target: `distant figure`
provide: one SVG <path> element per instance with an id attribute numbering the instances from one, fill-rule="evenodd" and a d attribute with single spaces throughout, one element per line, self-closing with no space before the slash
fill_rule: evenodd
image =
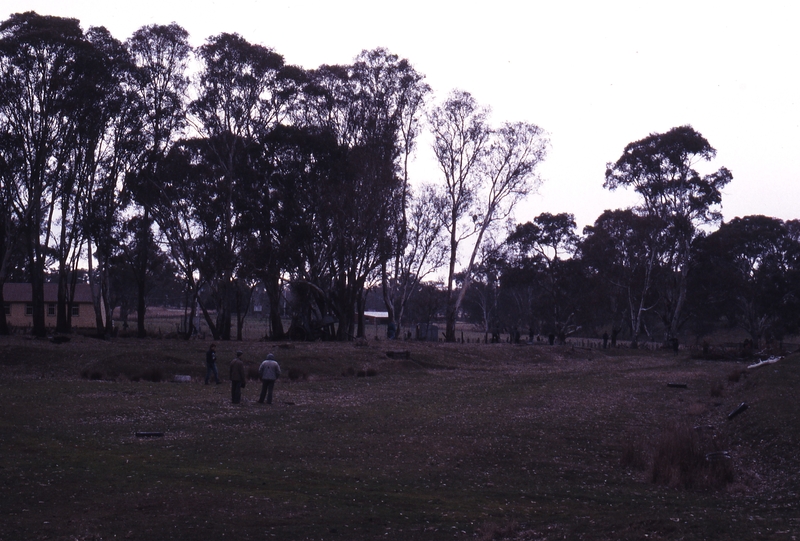
<path id="1" fill-rule="evenodd" d="M 272 401 L 273 390 L 275 382 L 281 375 L 281 370 L 272 353 L 271 352 L 261 364 L 259 368 L 259 375 L 262 382 L 262 387 L 259 400 L 259 403 L 264 403 L 266 396 L 266 403 L 271 405 Z"/>
<path id="2" fill-rule="evenodd" d="M 394 322 L 390 321 L 387 326 L 387 339 L 391 340 L 395 338 L 396 334 L 396 326 Z"/>
<path id="3" fill-rule="evenodd" d="M 550 346 L 554 345 L 555 341 L 555 337 L 556 338 L 554 333 L 550 333 L 548 336 L 548 341 Z"/>
<path id="4" fill-rule="evenodd" d="M 205 384 L 208 385 L 212 372 L 217 384 L 222 383 L 219 379 L 217 366 L 216 363 L 216 344 L 212 343 L 209 348 L 206 354 L 206 360 L 207 370 L 205 378 Z"/>
<path id="5" fill-rule="evenodd" d="M 236 358 L 230 363 L 230 377 L 231 383 L 232 403 L 239 404 L 241 400 L 241 390 L 246 386 L 246 377 L 244 365 L 241 359 L 242 351 L 236 351 Z"/>
<path id="6" fill-rule="evenodd" d="M 611 344 L 612 348 L 615 348 L 617 344 L 617 338 L 622 329 L 612 328 L 611 339 Z"/>
<path id="7" fill-rule="evenodd" d="M 602 337 L 603 341 L 603 349 L 607 349 L 608 345 L 609 336 L 607 332 L 604 332 Z"/>
<path id="8" fill-rule="evenodd" d="M 742 349 L 743 355 L 743 356 L 748 357 L 752 354 L 753 346 L 753 341 L 749 338 L 748 338 L 744 340 Z"/>

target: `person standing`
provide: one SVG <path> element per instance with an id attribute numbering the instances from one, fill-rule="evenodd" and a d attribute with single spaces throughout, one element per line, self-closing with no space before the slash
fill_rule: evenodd
<path id="1" fill-rule="evenodd" d="M 212 343 L 209 348 L 206 354 L 206 360 L 207 370 L 205 378 L 205 384 L 208 385 L 211 374 L 213 373 L 215 379 L 217 384 L 220 384 L 221 382 L 218 375 L 218 371 L 216 363 L 216 344 Z"/>
<path id="2" fill-rule="evenodd" d="M 261 364 L 259 368 L 259 373 L 262 383 L 262 387 L 259 400 L 259 403 L 264 403 L 266 396 L 266 403 L 271 405 L 272 401 L 273 390 L 276 379 L 280 378 L 281 372 L 280 367 L 271 352 Z"/>
<path id="3" fill-rule="evenodd" d="M 232 398 L 232 403 L 237 404 L 241 402 L 241 390 L 246 386 L 246 377 L 244 365 L 241 359 L 242 351 L 236 351 L 236 356 L 230 365 L 230 375 Z"/>

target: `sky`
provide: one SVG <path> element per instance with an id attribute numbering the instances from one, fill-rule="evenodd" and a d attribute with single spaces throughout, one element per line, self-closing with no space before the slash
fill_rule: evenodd
<path id="1" fill-rule="evenodd" d="M 724 166 L 733 172 L 733 180 L 724 190 L 722 210 L 725 221 L 738 216 L 762 214 L 786 220 L 800 218 L 800 77 L 800 5 L 792 1 L 735 2 L 711 0 L 632 1 L 506 0 L 471 2 L 444 0 L 408 0 L 389 2 L 377 0 L 139 0 L 132 2 L 81 0 L 1 0 L 0 19 L 21 11 L 78 18 L 84 28 L 102 25 L 122 41 L 143 25 L 177 23 L 186 29 L 194 46 L 221 32 L 238 33 L 248 41 L 272 48 L 288 62 L 305 68 L 348 63 L 362 50 L 383 47 L 409 61 L 433 89 L 433 103 L 441 103 L 452 89 L 465 90 L 492 110 L 492 122 L 521 121 L 535 123 L 547 132 L 552 146 L 539 171 L 544 183 L 517 211 L 516 220 L 525 223 L 541 213 L 573 212 L 580 230 L 606 210 L 636 205 L 636 194 L 603 189 L 606 164 L 618 160 L 627 144 L 681 125 L 692 125 L 718 152 L 714 160 L 697 168 L 707 173 Z M 428 139 L 420 141 L 412 173 L 416 182 L 440 180 Z"/>

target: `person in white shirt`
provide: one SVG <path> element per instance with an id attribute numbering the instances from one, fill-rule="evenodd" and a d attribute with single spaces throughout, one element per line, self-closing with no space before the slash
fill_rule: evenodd
<path id="1" fill-rule="evenodd" d="M 264 403 L 266 396 L 266 403 L 271 405 L 274 385 L 276 380 L 280 377 L 281 373 L 280 367 L 271 352 L 261 364 L 259 368 L 259 375 L 262 382 L 262 387 L 259 400 L 259 403 Z"/>

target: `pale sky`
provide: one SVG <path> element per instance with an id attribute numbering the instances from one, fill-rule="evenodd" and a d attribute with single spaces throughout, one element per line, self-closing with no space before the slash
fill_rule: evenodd
<path id="1" fill-rule="evenodd" d="M 540 171 L 545 183 L 517 213 L 517 221 L 527 221 L 542 212 L 572 212 L 580 228 L 594 221 L 605 209 L 626 207 L 637 201 L 633 195 L 602 189 L 606 162 L 617 161 L 627 143 L 689 123 L 719 151 L 709 170 L 726 166 L 735 178 L 725 191 L 722 208 L 725 219 L 757 213 L 785 219 L 800 218 L 800 3 L 785 1 L 737 2 L 690 0 L 663 2 L 625 1 L 554 1 L 497 0 L 482 2 L 411 0 L 392 2 L 357 0 L 173 0 L 120 2 L 87 0 L 1 0 L 0 18 L 22 11 L 79 18 L 83 27 L 106 26 L 117 39 L 126 40 L 139 26 L 176 22 L 188 30 L 193 46 L 220 32 L 233 32 L 284 55 L 286 62 L 312 69 L 322 64 L 349 63 L 362 50 L 381 46 L 410 61 L 432 87 L 438 103 L 455 87 L 472 93 L 481 104 L 492 107 L 494 122 L 523 120 L 537 124 L 549 133 L 552 148 Z M 417 181 L 435 180 L 438 174 L 428 143 L 420 141 L 414 173 Z"/>

